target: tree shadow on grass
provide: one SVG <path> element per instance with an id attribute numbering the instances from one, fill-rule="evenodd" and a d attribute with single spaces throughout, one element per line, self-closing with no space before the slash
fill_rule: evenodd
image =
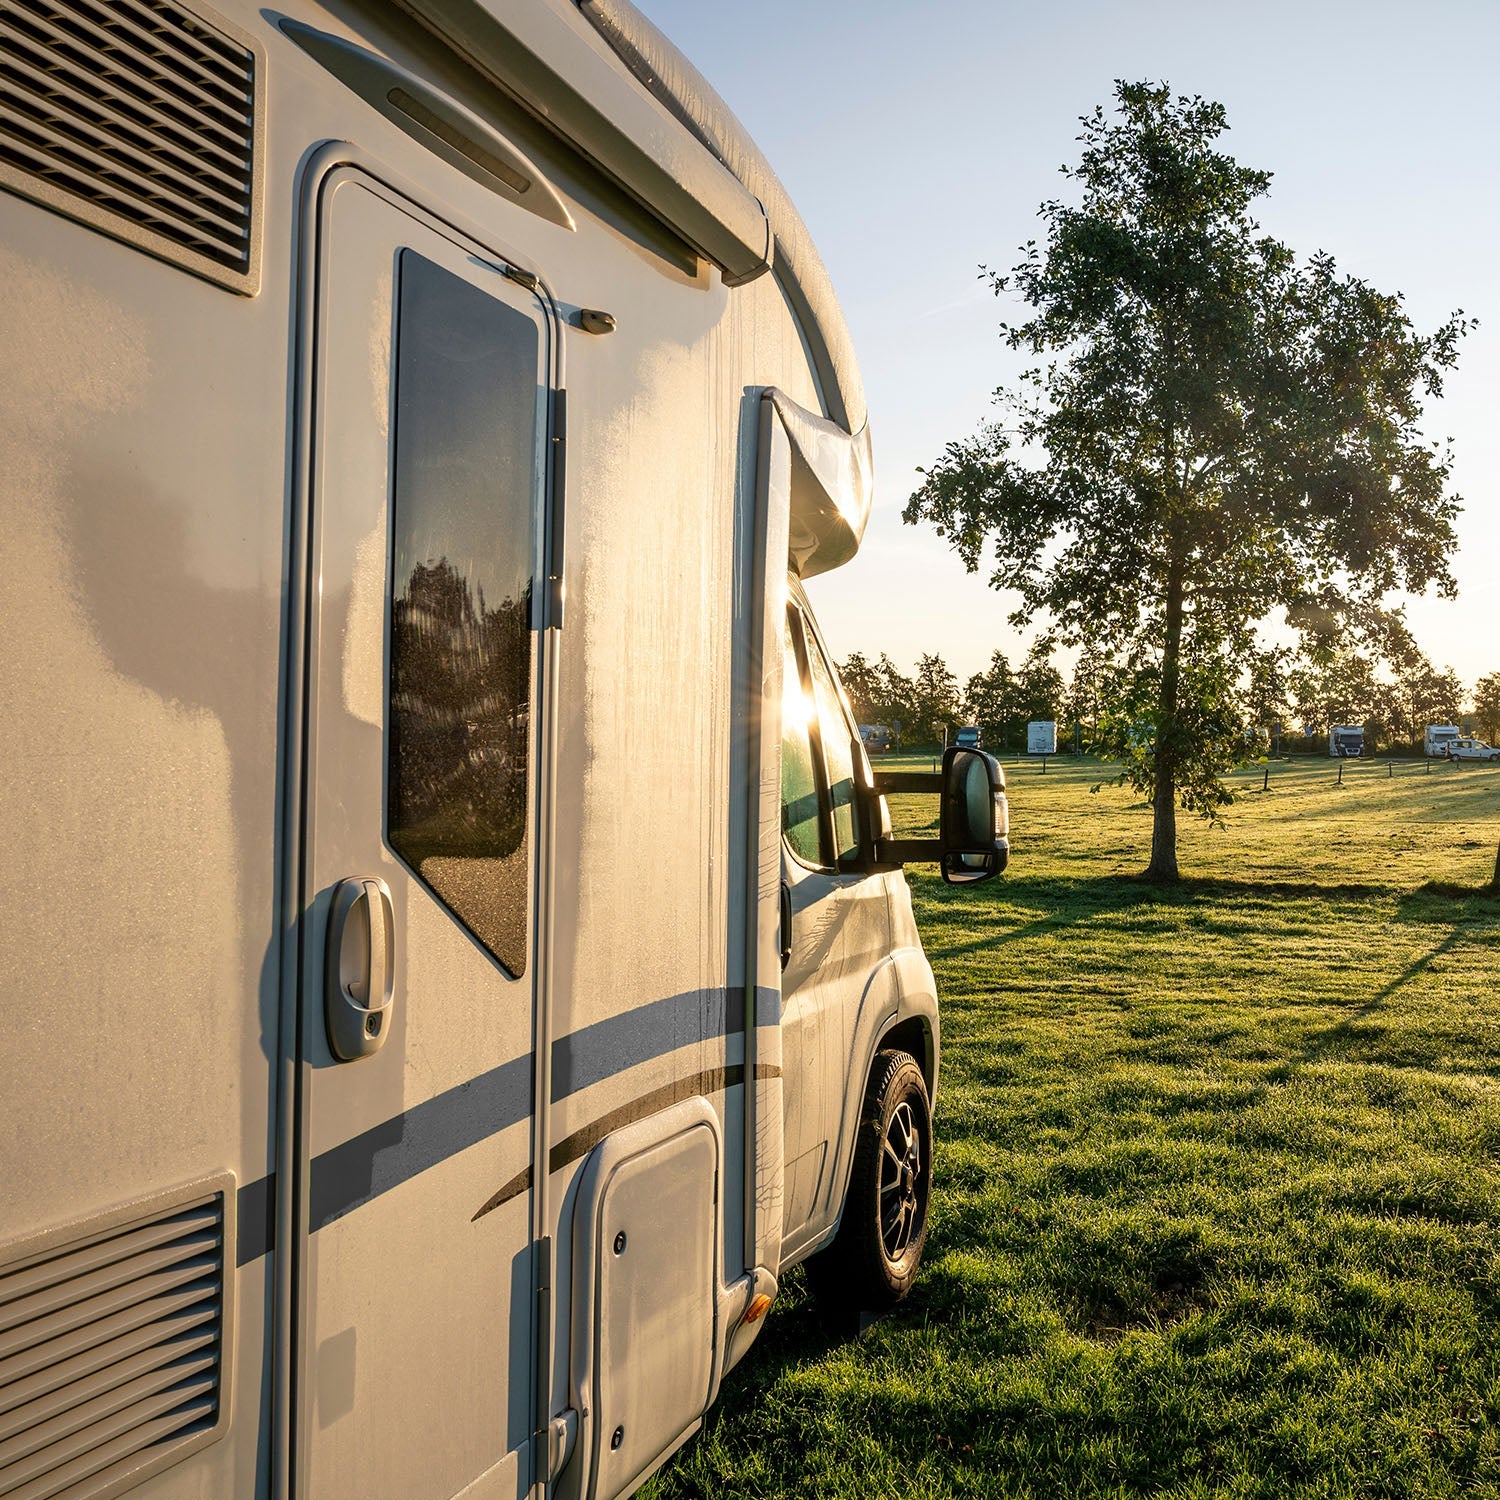
<path id="1" fill-rule="evenodd" d="M 1380 1011 L 1445 956 L 1500 920 L 1500 900 L 1494 890 L 1430 881 L 1398 899 L 1396 920 L 1412 924 L 1447 926 L 1446 933 L 1361 1004 L 1329 1026 L 1310 1034 L 1285 1072 L 1335 1056 L 1355 1057 L 1361 1041 L 1359 1026 Z M 1480 1068 L 1471 1060 L 1463 1071 L 1485 1071 L 1492 1075 L 1498 1070 Z M 1434 1059 L 1415 1059 L 1416 1065 L 1431 1067 Z M 1447 1051 L 1447 1038 L 1439 1038 L 1438 1052 Z M 1386 1056 L 1381 1059 L 1388 1067 L 1397 1061 Z"/>
<path id="2" fill-rule="evenodd" d="M 1420 907 L 1453 915 L 1460 919 L 1500 917 L 1500 890 L 1491 884 L 1471 885 L 1430 879 L 1422 885 L 1402 895 L 1398 904 L 1404 910 Z"/>
<path id="3" fill-rule="evenodd" d="M 1437 960 L 1457 946 L 1467 935 L 1465 924 L 1457 924 L 1437 943 L 1406 966 L 1403 970 L 1360 1006 L 1331 1025 L 1311 1035 L 1299 1050 L 1297 1059 L 1278 1073 L 1287 1074 L 1302 1066 L 1322 1061 L 1331 1054 L 1347 1054 L 1358 1040 L 1357 1029 L 1362 1022 L 1381 1009 L 1401 990 L 1431 967 Z"/>
<path id="4" fill-rule="evenodd" d="M 1013 879 L 992 891 L 993 904 L 987 914 L 973 895 L 959 887 L 957 897 L 929 889 L 922 892 L 924 902 L 946 909 L 949 902 L 961 900 L 970 905 L 966 927 L 974 928 L 988 915 L 996 919 L 995 927 L 978 936 L 941 947 L 927 945 L 929 960 L 949 958 L 1039 936 L 1103 918 L 1152 908 L 1183 909 L 1232 899 L 1237 905 L 1316 900 L 1367 902 L 1397 894 L 1391 887 L 1363 882 L 1323 882 L 1190 877 L 1169 884 L 1139 875 L 1115 875 L 1075 878 L 1043 877 Z M 994 909 L 1002 905 L 1043 912 L 1017 925 L 1002 925 L 1008 913 Z"/>

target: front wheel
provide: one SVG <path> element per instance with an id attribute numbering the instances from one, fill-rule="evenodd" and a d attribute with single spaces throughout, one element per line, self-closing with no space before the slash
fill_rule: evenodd
<path id="1" fill-rule="evenodd" d="M 832 1244 L 809 1263 L 809 1273 L 820 1300 L 851 1309 L 880 1311 L 905 1298 L 914 1282 L 925 1243 L 932 1176 L 932 1130 L 929 1101 L 921 1069 L 908 1053 L 891 1050 L 878 1053 L 866 1089 L 850 1181 L 840 1228 Z"/>

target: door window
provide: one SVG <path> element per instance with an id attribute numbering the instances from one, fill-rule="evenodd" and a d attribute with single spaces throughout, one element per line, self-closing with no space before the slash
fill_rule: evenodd
<path id="1" fill-rule="evenodd" d="M 535 514 L 539 496 L 540 332 L 531 317 L 408 249 L 400 259 L 394 432 L 387 834 L 392 849 L 512 976 L 525 969 L 528 921 L 528 797 L 532 671 L 531 604 Z"/>

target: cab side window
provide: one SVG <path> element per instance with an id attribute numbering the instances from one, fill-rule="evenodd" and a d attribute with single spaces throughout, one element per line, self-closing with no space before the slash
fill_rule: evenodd
<path id="1" fill-rule="evenodd" d="M 799 623 L 789 611 L 784 639 L 782 714 L 782 830 L 794 854 L 806 864 L 821 865 L 828 863 L 823 838 L 824 818 L 812 738 L 816 709 L 805 684 L 801 660 Z"/>
<path id="2" fill-rule="evenodd" d="M 852 742 L 855 732 L 845 711 L 842 700 L 820 646 L 809 628 L 804 630 L 817 710 L 819 732 L 827 775 L 828 794 L 832 809 L 834 842 L 836 860 L 840 865 L 858 856 L 861 840 L 861 828 L 855 790 Z"/>
<path id="3" fill-rule="evenodd" d="M 788 609 L 783 672 L 783 731 L 782 770 L 783 831 L 794 854 L 804 863 L 827 869 L 846 868 L 860 856 L 863 831 L 855 783 L 853 741 L 855 731 L 832 672 L 819 643 L 802 611 L 794 605 Z"/>

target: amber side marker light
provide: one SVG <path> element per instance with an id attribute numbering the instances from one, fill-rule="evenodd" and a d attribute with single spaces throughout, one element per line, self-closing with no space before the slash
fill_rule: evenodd
<path id="1" fill-rule="evenodd" d="M 743 1316 L 741 1322 L 746 1325 L 755 1323 L 762 1317 L 771 1306 L 772 1300 L 770 1296 L 765 1294 L 758 1294 L 752 1299 Z"/>

